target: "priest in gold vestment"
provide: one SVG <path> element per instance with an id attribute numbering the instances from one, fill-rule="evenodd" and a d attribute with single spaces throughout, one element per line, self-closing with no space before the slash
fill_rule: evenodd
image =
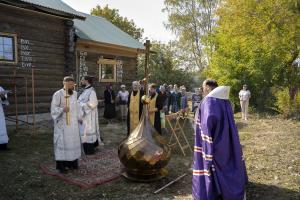
<path id="1" fill-rule="evenodd" d="M 140 89 L 140 85 L 138 81 L 134 81 L 132 84 L 132 90 L 129 94 L 128 101 L 128 106 L 127 125 L 127 135 L 129 135 L 137 126 L 139 122 L 141 115 L 143 107 L 141 100 L 141 99 L 144 94 L 143 90 Z"/>

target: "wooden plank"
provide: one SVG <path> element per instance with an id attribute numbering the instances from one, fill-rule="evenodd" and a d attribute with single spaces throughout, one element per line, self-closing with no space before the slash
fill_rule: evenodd
<path id="1" fill-rule="evenodd" d="M 32 55 L 30 60 L 27 60 L 27 59 L 23 62 L 29 62 L 33 64 L 33 65 L 36 64 L 41 63 L 41 64 L 43 63 L 59 65 L 63 65 L 65 64 L 65 60 L 64 57 L 58 56 L 60 57 L 53 55 L 55 56 L 51 55 L 51 57 L 49 54 L 45 54 L 45 57 L 39 57 L 34 55 L 34 53 L 30 54 Z M 21 57 L 20 60 L 18 63 L 19 66 L 22 61 L 23 61 Z"/>
<path id="2" fill-rule="evenodd" d="M 44 63 L 38 62 L 40 63 L 34 63 L 34 65 L 33 66 L 38 70 L 50 69 L 54 71 L 55 69 L 55 71 L 59 71 L 63 72 L 64 70 L 64 64 L 58 64 L 46 63 L 48 62 Z M 29 70 L 27 69 L 22 69 L 24 70 Z M 20 68 L 21 71 L 22 68 Z"/>
<path id="3" fill-rule="evenodd" d="M 41 96 L 39 97 L 46 96 L 52 96 L 55 92 L 61 88 L 63 87 L 50 87 L 48 88 L 36 88 L 35 90 L 36 96 Z M 20 88 L 22 89 L 18 89 L 18 96 L 25 96 L 26 92 L 25 94 L 25 88 Z M 32 94 L 31 87 L 29 87 L 28 90 L 28 96 L 31 96 Z"/>
<path id="4" fill-rule="evenodd" d="M 36 75 L 38 79 L 40 75 L 42 77 L 40 78 L 47 80 L 49 77 L 49 79 L 62 80 L 63 76 L 63 72 L 62 70 L 58 70 L 52 69 L 54 70 L 48 69 L 36 69 L 35 75 Z M 8 69 L 3 69 L 1 68 L 0 80 L 1 79 L 8 79 L 10 80 L 14 78 L 13 75 L 12 71 Z M 24 77 L 31 78 L 30 70 L 28 69 L 18 69 L 17 72 L 17 77 L 21 77 L 16 79 L 18 80 L 23 80 L 19 78 Z M 9 76 L 7 77 L 1 77 L 3 76 Z"/>
<path id="5" fill-rule="evenodd" d="M 49 68 L 39 69 L 35 69 L 35 73 L 37 76 L 42 75 L 47 75 L 47 77 L 52 78 L 60 78 L 62 81 L 62 78 L 64 74 L 63 70 L 63 66 L 59 66 L 59 69 L 53 68 L 54 69 Z M 0 77 L 0 79 L 6 79 L 2 77 L 1 76 L 3 75 L 12 76 L 13 74 L 13 69 L 11 68 L 5 68 L 0 65 L 1 70 Z M 20 76 L 31 77 L 31 73 L 29 69 L 25 69 L 21 68 L 22 69 L 17 69 L 17 76 Z M 8 78 L 10 79 L 14 78 L 12 77 Z"/>
<path id="6" fill-rule="evenodd" d="M 51 60 L 57 60 L 61 63 L 64 63 L 65 59 L 64 61 L 64 55 L 58 54 L 49 53 L 37 52 L 31 52 L 30 55 L 27 55 L 27 54 L 23 56 L 23 54 L 19 53 L 19 63 L 23 61 L 28 61 L 32 60 L 32 62 L 35 61 L 35 62 L 44 61 L 44 59 L 48 59 L 49 61 L 54 62 Z M 31 59 L 27 60 L 26 57 L 31 57 Z M 23 57 L 21 56 L 25 57 L 25 60 L 21 58 Z"/>
<path id="7" fill-rule="evenodd" d="M 45 58 L 37 58 L 31 62 L 23 62 L 26 63 L 31 63 L 31 66 L 35 67 L 36 68 L 40 69 L 44 68 L 42 66 L 46 65 L 50 66 L 51 69 L 53 65 L 57 67 L 56 69 L 64 69 L 65 62 L 64 64 L 63 60 L 51 60 L 51 61 Z M 17 65 L 18 68 L 31 69 L 31 67 L 26 67 L 27 66 L 23 67 L 21 64 L 21 62 L 20 61 Z M 53 68 L 55 68 L 54 66 Z"/>
<path id="8" fill-rule="evenodd" d="M 11 23 L 17 24 L 21 24 L 25 26 L 33 28 L 37 28 L 41 30 L 55 31 L 59 32 L 63 32 L 64 30 L 64 25 L 63 20 L 58 19 L 52 20 L 46 17 L 39 18 L 39 17 L 32 15 L 26 15 L 26 12 L 22 12 L 22 14 L 19 13 L 21 12 L 10 12 L 6 9 L 4 9 L 0 7 L 0 19 L 5 19 L 5 23 L 6 22 Z M 12 11 L 14 10 L 12 9 L 8 9 Z M 36 24 L 40 24 L 37 27 Z"/>
<path id="9" fill-rule="evenodd" d="M 63 35 L 64 33 L 64 26 L 52 25 L 48 23 L 46 22 L 48 21 L 34 20 L 30 19 L 26 21 L 32 23 L 21 23 L 17 21 L 19 19 L 15 17 L 12 17 L 12 19 L 10 19 L 6 17 L 0 16 L 1 22 L 1 23 L 6 24 L 8 24 L 13 27 L 18 27 L 18 29 L 15 29 L 16 31 L 21 30 L 35 29 L 35 31 L 40 31 L 38 32 L 44 33 L 50 35 L 50 32 L 54 33 L 58 35 Z M 38 26 L 35 25 L 39 24 L 38 25 Z M 26 32 L 28 32 L 27 30 Z"/>
<path id="10" fill-rule="evenodd" d="M 42 57 L 51 56 L 64 57 L 64 55 L 65 53 L 63 48 L 55 48 L 52 46 L 53 47 L 39 46 L 30 45 L 30 56 L 35 56 Z M 22 51 L 22 48 L 20 44 L 17 47 L 19 57 L 23 55 L 21 51 Z M 51 45 L 51 43 L 48 44 Z M 25 52 L 27 52 L 26 49 Z M 62 45 L 61 47 L 63 47 Z"/>
<path id="11" fill-rule="evenodd" d="M 51 112 L 50 111 L 51 102 L 47 103 L 36 103 L 35 106 L 37 113 Z M 5 107 L 5 111 L 6 115 L 14 115 L 15 113 L 15 105 L 11 105 L 7 107 Z M 26 104 L 18 104 L 18 113 L 21 114 L 26 114 Z M 32 104 L 28 104 L 28 109 L 30 114 L 32 110 Z"/>
<path id="12" fill-rule="evenodd" d="M 39 41 L 50 42 L 56 43 L 59 44 L 64 44 L 64 35 L 58 34 L 59 35 L 51 34 L 51 32 L 44 31 L 40 31 L 32 28 L 20 25 L 17 25 L 0 22 L 0 26 L 3 27 L 7 27 L 8 30 L 12 29 L 15 32 L 12 32 L 18 35 L 18 38 L 25 38 L 30 40 L 35 39 Z M 5 32 L 7 30 L 3 29 L 2 28 L 2 33 L 3 31 Z"/>
<path id="13" fill-rule="evenodd" d="M 1 6 L 0 9 L 0 15 L 1 13 L 4 17 L 9 16 L 15 17 L 18 19 L 23 19 L 30 23 L 32 21 L 38 20 L 43 22 L 47 22 L 47 24 L 54 26 L 52 27 L 58 26 L 56 27 L 63 26 L 64 26 L 64 19 L 61 19 L 50 16 L 47 16 L 43 14 L 35 13 L 31 13 L 33 12 L 23 10 L 21 13 L 19 9 L 16 9 L 11 7 L 7 7 Z"/>
<path id="14" fill-rule="evenodd" d="M 138 54 L 127 51 L 115 49 L 111 49 L 100 47 L 94 47 L 88 46 L 78 47 L 77 45 L 77 50 L 85 51 L 94 53 L 98 53 L 105 56 L 106 55 L 112 56 L 112 57 L 116 56 L 133 57 L 137 57 L 137 55 Z"/>
<path id="15" fill-rule="evenodd" d="M 77 49 L 89 49 L 90 52 L 94 52 L 99 53 L 100 51 L 98 50 L 106 50 L 116 52 L 124 52 L 124 54 L 122 55 L 115 54 L 113 53 L 104 53 L 107 55 L 115 55 L 129 57 L 137 57 L 138 53 L 138 49 L 128 47 L 112 44 L 100 42 L 92 41 L 93 40 L 78 39 L 77 42 Z"/>
<path id="16" fill-rule="evenodd" d="M 62 81 L 64 74 L 64 68 L 66 61 L 66 38 L 67 30 L 64 19 L 59 19 L 52 17 L 45 16 L 24 11 L 20 12 L 12 8 L 6 8 L 0 7 L 0 32 L 17 33 L 17 45 L 19 62 L 15 65 L 11 64 L 6 64 L 0 63 L 0 75 L 12 75 L 16 66 L 18 67 L 16 72 L 18 76 L 24 76 L 28 78 L 27 95 L 28 93 L 28 103 L 32 102 L 31 79 L 31 72 L 30 68 L 20 68 L 22 62 L 26 63 L 29 62 L 35 67 L 35 99 L 37 112 L 45 111 L 49 112 L 51 99 L 54 92 L 62 88 Z M 24 79 L 17 79 L 18 109 L 20 113 L 25 112 L 26 91 Z M 7 89 L 13 89 L 14 83 L 14 78 L 8 78 L 0 77 L 1 86 L 2 84 Z M 10 97 L 11 106 L 9 106 L 9 111 L 15 111 L 13 93 Z M 29 105 L 29 110 L 31 110 L 31 105 Z"/>
<path id="17" fill-rule="evenodd" d="M 60 88 L 62 85 L 62 79 L 60 80 L 56 80 L 48 79 L 46 80 L 41 78 L 37 76 L 36 78 L 35 76 L 36 87 L 39 88 Z M 25 85 L 25 83 L 23 79 L 19 79 L 16 83 L 18 87 Z M 13 84 L 13 79 L 0 79 L 2 83 L 2 81 L 8 83 L 12 86 Z M 31 80 L 32 79 L 28 78 L 28 86 L 32 87 L 31 86 Z"/>
<path id="18" fill-rule="evenodd" d="M 47 42 L 48 41 L 52 41 L 58 43 L 64 43 L 65 26 L 63 25 L 59 25 L 59 23 L 55 24 L 48 23 L 47 21 L 38 19 L 36 16 L 30 19 L 26 20 L 31 23 L 31 27 L 27 24 L 21 23 L 16 23 L 16 19 L 19 17 L 12 17 L 12 21 L 8 20 L 9 19 L 4 16 L 0 16 L 0 22 L 1 32 L 6 32 L 18 34 L 18 38 L 23 37 L 27 38 L 28 39 L 38 39 L 38 40 Z M 50 27 L 59 27 L 60 30 L 58 31 L 51 30 Z M 48 28 L 45 29 L 41 29 L 41 24 L 42 24 Z"/>
<path id="19" fill-rule="evenodd" d="M 52 96 L 42 96 L 36 95 L 35 98 L 35 102 L 38 103 L 47 103 L 51 102 L 52 98 Z M 26 97 L 24 96 L 19 96 L 18 94 L 18 103 L 20 102 L 21 104 L 26 102 L 25 99 L 26 101 Z M 9 101 L 11 105 L 15 104 L 14 98 L 10 98 Z M 31 96 L 28 96 L 28 103 L 32 103 L 32 99 Z"/>
<path id="20" fill-rule="evenodd" d="M 64 75 L 63 66 L 58 66 L 58 69 L 56 69 L 56 68 L 51 66 L 50 68 L 36 69 L 35 70 L 35 74 L 38 76 L 43 75 L 47 75 L 50 79 L 54 78 L 58 80 L 62 80 L 62 79 Z M 27 71 L 29 71 L 28 69 Z"/>
<path id="21" fill-rule="evenodd" d="M 47 48 L 47 49 L 43 49 L 43 51 L 47 50 L 49 48 L 50 49 L 54 49 L 62 51 L 64 51 L 64 44 L 50 43 L 52 42 L 46 41 L 41 41 L 37 39 L 39 38 L 34 38 L 36 39 L 31 39 L 30 42 L 30 47 L 36 47 L 36 48 L 40 47 Z M 18 37 L 18 43 L 20 46 L 21 40 L 22 39 L 27 39 L 25 38 Z"/>

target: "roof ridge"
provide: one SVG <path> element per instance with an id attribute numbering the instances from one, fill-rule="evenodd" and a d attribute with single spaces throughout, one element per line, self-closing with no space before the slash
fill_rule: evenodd
<path id="1" fill-rule="evenodd" d="M 86 20 L 84 21 L 80 21 L 74 20 L 74 24 L 77 31 L 76 33 L 80 38 L 100 42 L 133 48 L 138 49 L 144 49 L 144 47 L 140 41 L 134 38 L 130 35 L 114 24 L 103 16 L 98 16 L 85 13 L 81 12 L 81 14 L 85 16 Z"/>
<path id="2" fill-rule="evenodd" d="M 81 13 L 79 12 L 61 0 L 55 0 L 53 1 L 59 2 L 61 3 L 69 9 L 71 10 L 69 11 L 67 11 L 62 8 L 56 8 L 48 6 L 46 6 L 40 3 L 35 2 L 37 1 L 25 0 L 19 0 L 19 1 L 29 4 L 38 6 L 48 9 L 55 11 L 56 11 L 67 14 L 82 18 L 85 16 L 78 15 Z M 52 1 L 54 0 L 50 0 Z"/>
<path id="3" fill-rule="evenodd" d="M 119 30 L 128 36 L 132 38 L 132 39 L 137 41 L 140 42 L 140 41 L 129 34 L 113 23 L 104 17 L 102 16 L 94 15 L 81 12 L 80 13 L 82 14 L 97 18 L 99 18 L 103 20 L 107 23 L 112 24 L 114 27 L 115 28 Z"/>

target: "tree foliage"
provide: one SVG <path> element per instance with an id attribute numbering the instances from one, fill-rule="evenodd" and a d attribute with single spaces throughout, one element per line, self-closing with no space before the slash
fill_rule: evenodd
<path id="1" fill-rule="evenodd" d="M 172 31 L 178 36 L 179 40 L 174 44 L 178 47 L 177 50 L 178 50 L 177 54 L 183 58 L 181 64 L 197 70 L 202 69 L 207 66 L 210 60 L 210 55 L 213 49 L 212 43 L 207 39 L 209 36 L 215 23 L 214 12 L 216 9 L 218 4 L 218 0 L 164 0 L 165 7 L 164 11 L 168 13 L 168 22 L 165 26 Z"/>
<path id="2" fill-rule="evenodd" d="M 149 66 L 149 71 L 151 75 L 150 81 L 159 84 L 167 83 L 168 84 L 175 84 L 184 85 L 188 87 L 193 87 L 193 79 L 190 72 L 188 72 L 184 69 L 181 69 L 178 67 L 181 60 L 176 55 L 177 49 L 175 49 L 175 45 L 171 43 L 167 44 L 163 44 L 159 42 L 154 41 L 151 48 L 152 51 L 157 52 L 150 55 Z M 143 29 L 137 27 L 131 19 L 130 21 L 125 17 L 120 16 L 118 9 L 110 9 L 107 5 L 103 8 L 98 5 L 94 8 L 93 8 L 91 12 L 92 15 L 101 16 L 105 18 L 133 37 L 137 39 L 142 39 Z M 144 55 L 141 55 L 138 59 L 138 78 L 143 80 L 144 76 Z"/>
<path id="3" fill-rule="evenodd" d="M 291 118 L 300 119 L 300 92 L 298 92 L 292 100 L 290 97 L 290 93 L 288 89 L 289 88 L 284 88 L 284 89 L 277 92 L 275 94 L 277 100 L 276 103 L 277 108 L 278 106 L 278 111 L 283 114 L 283 116 Z"/>
<path id="4" fill-rule="evenodd" d="M 124 17 L 120 16 L 119 11 L 118 9 L 112 9 L 108 7 L 108 5 L 102 8 L 101 6 L 97 5 L 96 7 L 91 10 L 91 14 L 96 16 L 100 16 L 105 18 L 112 23 L 118 27 L 122 30 L 130 35 L 134 38 L 138 40 L 142 39 L 142 36 L 144 31 L 142 28 L 138 28 L 134 22 L 133 20 L 130 20 L 126 17 Z"/>
<path id="5" fill-rule="evenodd" d="M 193 77 L 194 77 L 192 73 L 184 69 L 178 68 L 178 63 L 177 65 L 178 60 L 174 56 L 174 51 L 171 44 L 163 44 L 159 42 L 154 42 L 151 47 L 151 51 L 155 53 L 150 54 L 149 64 L 150 82 L 152 82 L 160 85 L 165 83 L 169 85 L 169 84 L 173 84 L 184 85 L 189 88 L 194 87 L 194 82 Z M 139 57 L 138 75 L 139 79 L 144 79 L 144 56 Z"/>
<path id="6" fill-rule="evenodd" d="M 254 0 L 226 0 L 217 11 L 218 19 L 217 25 L 211 38 L 210 38 L 215 47 L 211 59 L 211 64 L 206 71 L 206 75 L 216 79 L 219 83 L 232 86 L 232 93 L 236 102 L 238 101 L 237 94 L 243 84 L 247 83 L 252 91 L 254 103 L 260 109 L 273 106 L 275 101 L 273 91 L 283 87 L 289 88 L 291 98 L 295 97 L 295 92 L 300 86 L 300 76 L 299 68 L 292 65 L 293 61 L 299 56 L 300 46 L 300 4 L 297 4 L 297 0 L 266 0 L 262 1 Z"/>

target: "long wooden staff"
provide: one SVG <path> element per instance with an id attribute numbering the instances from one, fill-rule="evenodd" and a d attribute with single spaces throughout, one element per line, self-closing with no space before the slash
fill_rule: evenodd
<path id="1" fill-rule="evenodd" d="M 70 95 L 68 93 L 68 89 L 66 84 L 64 85 L 65 93 L 65 97 L 64 95 L 65 99 L 65 103 L 66 107 L 70 108 L 69 107 L 69 99 Z M 70 114 L 68 110 L 66 113 L 66 125 L 70 125 Z"/>
<path id="2" fill-rule="evenodd" d="M 160 192 L 162 190 L 166 188 L 174 183 L 178 181 L 187 175 L 187 173 L 185 173 L 183 174 L 175 179 L 175 180 L 172 181 L 167 184 L 154 192 L 154 194 L 156 194 Z"/>

